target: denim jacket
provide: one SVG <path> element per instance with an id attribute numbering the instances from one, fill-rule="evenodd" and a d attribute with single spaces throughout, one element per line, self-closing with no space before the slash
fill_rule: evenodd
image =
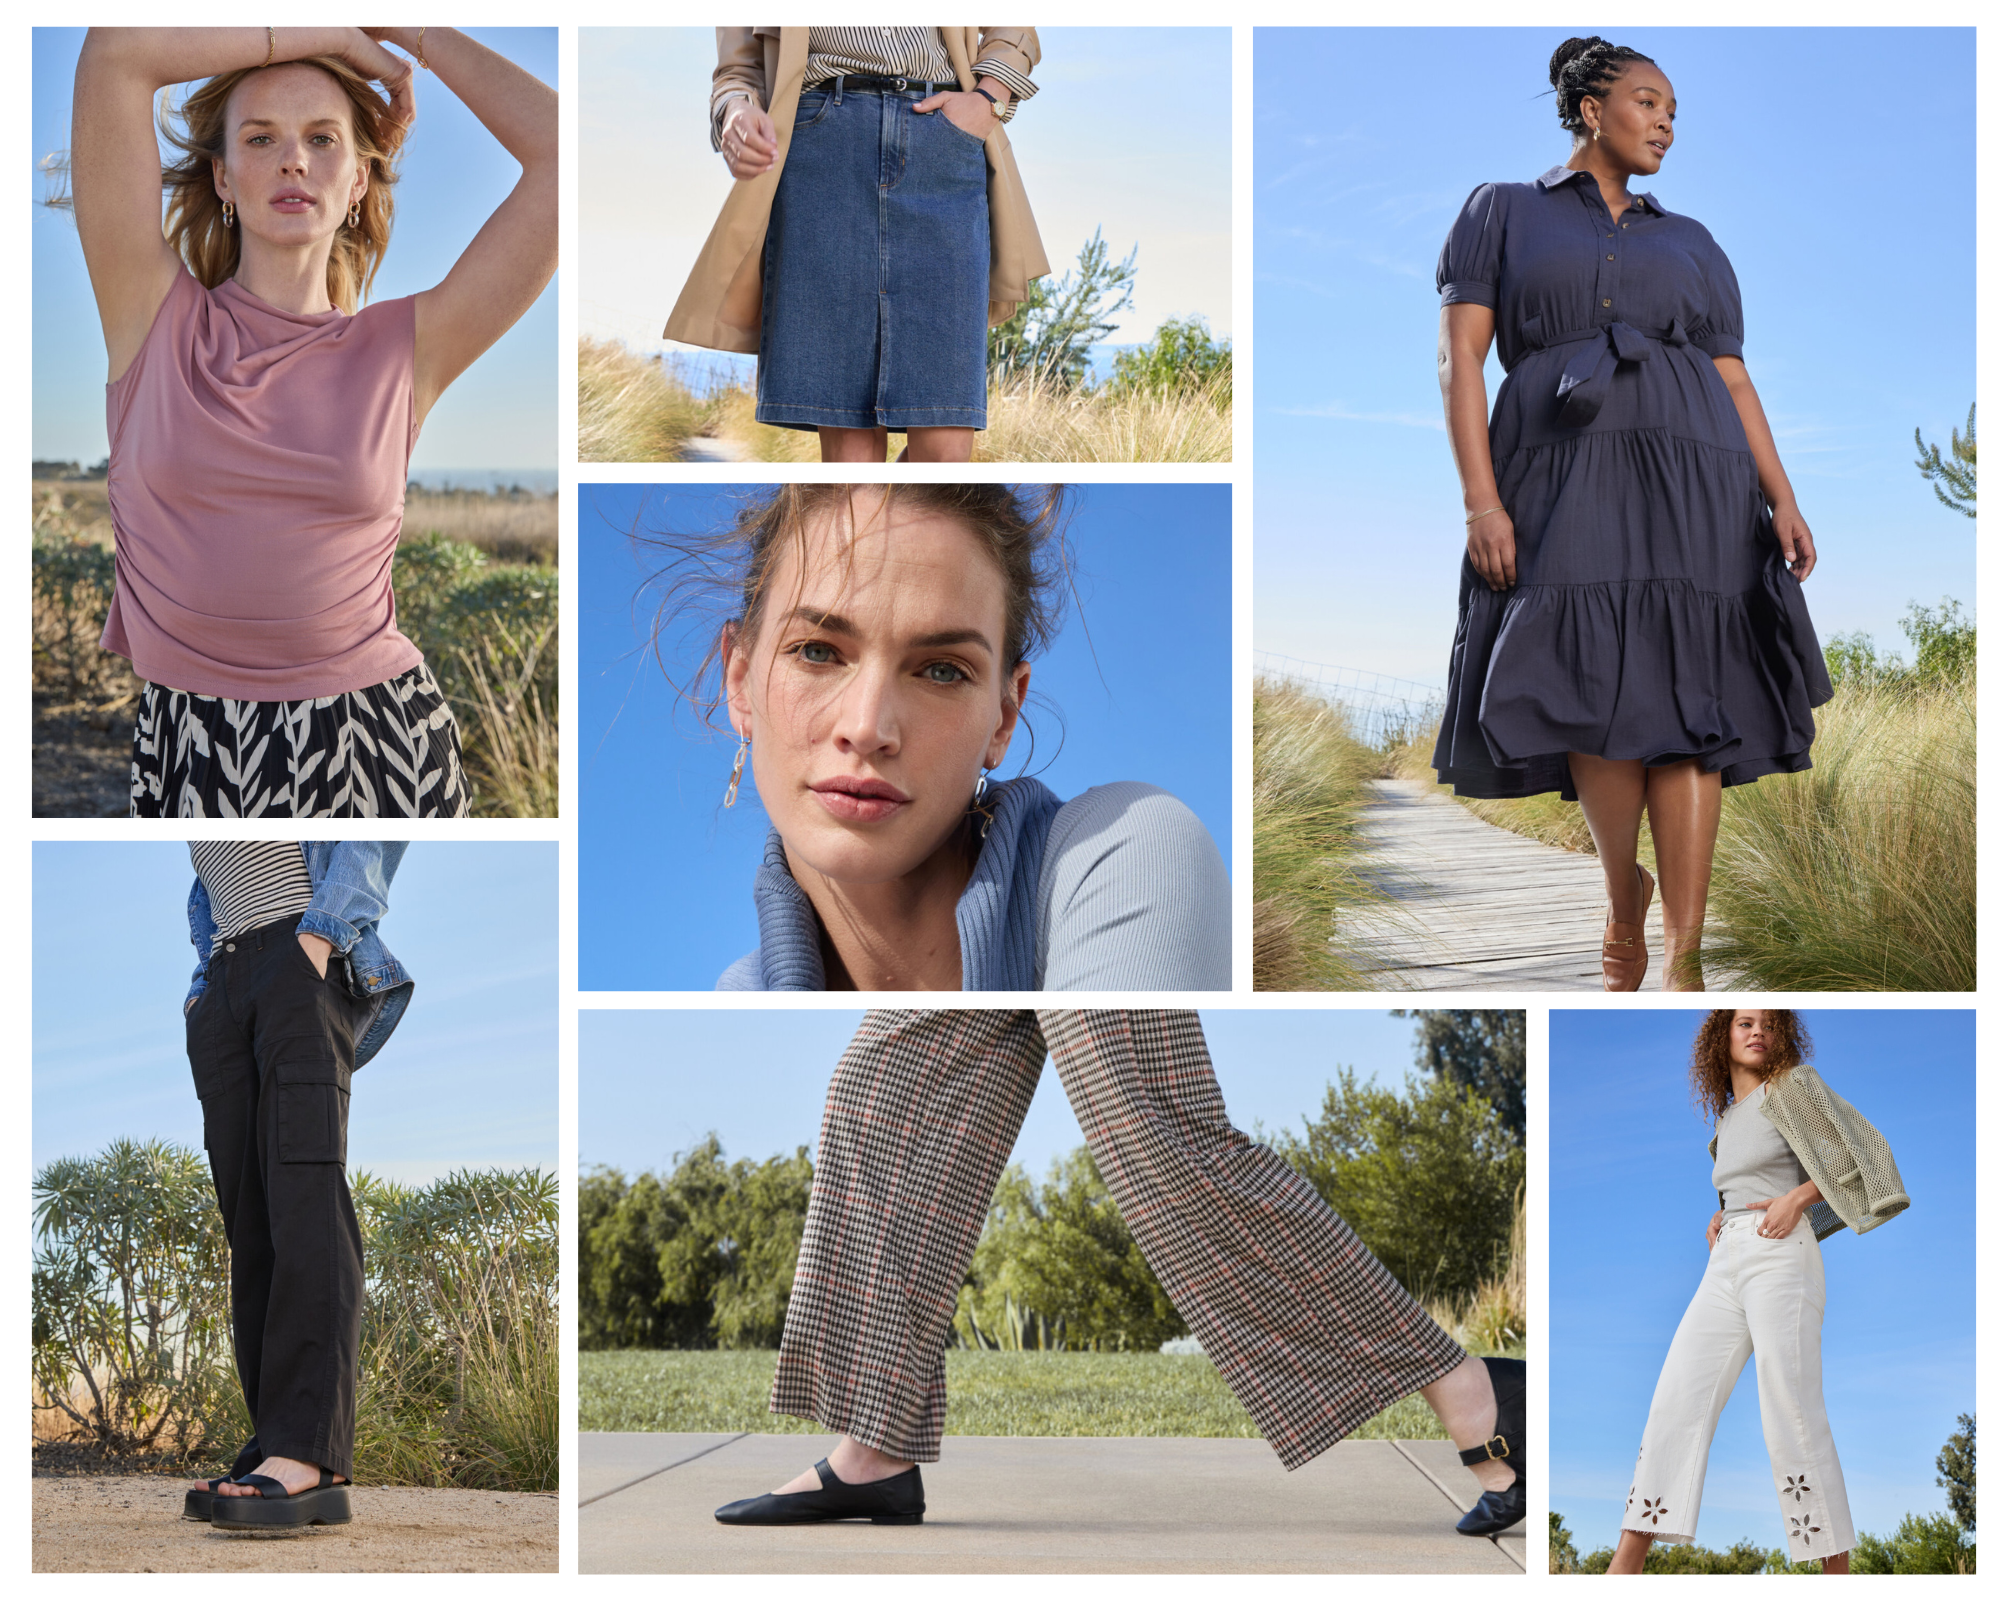
<path id="1" fill-rule="evenodd" d="M 339 841 L 302 843 L 314 897 L 298 923 L 299 932 L 317 935 L 334 946 L 328 973 L 339 972 L 353 997 L 372 1004 L 356 1044 L 355 1068 L 361 1067 L 379 1051 L 399 1022 L 413 994 L 413 979 L 379 939 L 376 925 L 388 911 L 388 889 L 408 842 Z M 205 886 L 197 875 L 187 906 L 191 940 L 200 958 L 183 1009 L 187 1014 L 206 989 L 206 969 L 213 953 L 217 929 Z"/>

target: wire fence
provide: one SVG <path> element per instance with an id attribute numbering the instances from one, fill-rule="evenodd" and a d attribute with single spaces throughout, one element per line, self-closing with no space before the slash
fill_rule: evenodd
<path id="1" fill-rule="evenodd" d="M 1272 652 L 1256 651 L 1253 658 L 1256 674 L 1289 683 L 1343 707 L 1350 716 L 1353 735 L 1371 747 L 1380 748 L 1414 739 L 1436 721 L 1442 711 L 1443 691 L 1435 685 L 1365 670 L 1319 663 Z"/>

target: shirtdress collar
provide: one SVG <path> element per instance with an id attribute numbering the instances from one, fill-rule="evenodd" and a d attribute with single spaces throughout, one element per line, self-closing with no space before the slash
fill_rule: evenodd
<path id="1" fill-rule="evenodd" d="M 1546 191 L 1556 189 L 1584 175 L 1581 169 L 1572 169 L 1565 166 L 1557 166 L 1542 174 L 1535 182 Z M 1640 192 L 1633 195 L 1633 199 L 1651 212 L 1662 217 L 1669 214 L 1650 192 Z"/>

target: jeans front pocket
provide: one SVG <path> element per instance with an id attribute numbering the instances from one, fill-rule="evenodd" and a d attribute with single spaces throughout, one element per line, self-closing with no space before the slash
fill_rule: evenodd
<path id="1" fill-rule="evenodd" d="M 937 112 L 924 114 L 933 118 L 947 128 L 961 141 L 979 152 L 983 161 L 985 153 L 985 140 L 980 136 L 974 135 L 959 126 L 951 120 L 941 107 Z"/>
<path id="2" fill-rule="evenodd" d="M 816 125 L 825 119 L 833 102 L 831 94 L 823 91 L 810 90 L 802 93 L 798 101 L 793 126 L 793 132 Z"/>
<path id="3" fill-rule="evenodd" d="M 324 1162 L 345 1164 L 351 1076 L 349 1069 L 340 1062 L 329 1039 L 294 1038 L 278 1042 L 272 1069 L 276 1095 L 277 1155 L 281 1163 Z"/>

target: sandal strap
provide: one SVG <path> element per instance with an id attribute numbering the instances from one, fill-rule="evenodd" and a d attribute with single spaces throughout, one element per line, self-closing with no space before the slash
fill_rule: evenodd
<path id="1" fill-rule="evenodd" d="M 271 1499 L 291 1498 L 290 1492 L 280 1480 L 261 1474 L 247 1474 L 234 1481 L 242 1485 L 256 1488 L 262 1498 Z"/>

